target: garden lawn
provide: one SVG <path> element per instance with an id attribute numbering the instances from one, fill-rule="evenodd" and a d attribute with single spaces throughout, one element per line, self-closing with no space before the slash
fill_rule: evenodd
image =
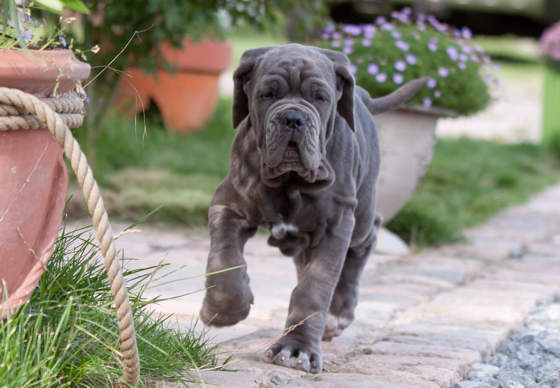
<path id="1" fill-rule="evenodd" d="M 105 190 L 105 199 L 111 215 L 134 220 L 161 206 L 154 216 L 154 220 L 173 221 L 193 225 L 205 225 L 208 206 L 215 189 L 228 172 L 231 142 L 235 133 L 231 123 L 231 99 L 222 99 L 212 120 L 205 129 L 183 136 L 166 132 L 157 118 L 148 117 L 146 135 L 140 124 L 135 128 L 133 123 L 114 117 L 106 124 L 98 145 L 98 162 L 94 172 Z M 388 227 L 409 242 L 421 246 L 451 242 L 460 239 L 462 230 L 483 221 L 500 209 L 526 200 L 529 196 L 560 179 L 560 166 L 557 160 L 533 144 L 508 145 L 468 139 L 442 140 L 437 143 L 434 158 L 422 182 L 408 203 Z"/>
<path id="2" fill-rule="evenodd" d="M 463 138 L 456 140 L 438 139 L 433 160 L 424 178 L 413 196 L 395 218 L 388 224 L 388 228 L 395 232 L 408 242 L 419 247 L 456 241 L 462 237 L 462 230 L 482 222 L 499 210 L 511 205 L 526 201 L 530 195 L 560 180 L 560 165 L 558 159 L 545 152 L 542 148 L 532 144 L 518 144 L 510 145 Z"/>

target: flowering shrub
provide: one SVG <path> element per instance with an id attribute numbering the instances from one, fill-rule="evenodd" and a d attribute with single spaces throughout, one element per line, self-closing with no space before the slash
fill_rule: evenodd
<path id="1" fill-rule="evenodd" d="M 544 32 L 540 40 L 539 46 L 540 56 L 545 59 L 548 64 L 560 69 L 560 22 L 558 22 Z"/>
<path id="2" fill-rule="evenodd" d="M 340 51 L 348 55 L 358 84 L 366 89 L 373 97 L 385 95 L 393 91 L 406 82 L 419 77 L 428 77 L 426 85 L 409 103 L 451 109 L 462 115 L 472 114 L 485 108 L 490 101 L 489 84 L 496 81 L 489 72 L 492 62 L 480 46 L 471 44 L 472 33 L 466 26 L 459 30 L 439 22 L 435 17 L 422 14 L 414 16 L 408 7 L 399 12 L 393 12 L 390 21 L 383 17 L 378 17 L 374 24 L 331 26 L 325 28 L 318 46 Z"/>
<path id="3" fill-rule="evenodd" d="M 47 14 L 61 14 L 65 8 L 83 13 L 90 12 L 80 0 L 36 0 L 33 5 L 36 11 L 40 10 L 44 13 L 35 12 L 42 17 L 36 19 L 31 17 L 32 9 L 29 7 L 18 6 L 14 0 L 6 0 L 0 10 L 0 49 L 26 48 L 39 49 L 62 47 L 68 46 L 65 36 L 64 27 L 73 22 L 77 18 L 58 18 L 58 21 L 54 22 L 52 17 L 46 23 L 42 18 L 46 16 L 52 16 Z M 77 54 L 82 54 L 78 50 Z"/>

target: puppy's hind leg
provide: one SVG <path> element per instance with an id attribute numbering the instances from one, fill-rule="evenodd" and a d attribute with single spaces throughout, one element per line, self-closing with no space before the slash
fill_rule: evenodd
<path id="1" fill-rule="evenodd" d="M 325 329 L 323 335 L 323 340 L 330 341 L 333 337 L 338 336 L 351 324 L 354 319 L 354 311 L 358 302 L 359 282 L 363 269 L 372 250 L 376 246 L 378 231 L 383 219 L 380 215 L 376 215 L 373 228 L 368 236 L 360 245 L 349 248 L 343 268 L 336 288 L 332 299 Z"/>

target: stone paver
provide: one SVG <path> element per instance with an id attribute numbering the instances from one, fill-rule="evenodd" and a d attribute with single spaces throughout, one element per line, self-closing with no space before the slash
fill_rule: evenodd
<path id="1" fill-rule="evenodd" d="M 248 319 L 230 328 L 208 330 L 209 336 L 220 343 L 224 353 L 233 355 L 229 368 L 238 372 L 204 371 L 202 375 L 208 387 L 397 387 L 448 387 L 463 379 L 474 365 L 493 353 L 507 337 L 512 328 L 518 327 L 537 301 L 549 298 L 560 292 L 560 188 L 559 184 L 534 197 L 529 203 L 501 212 L 486 223 L 467 232 L 467 242 L 423 251 L 417 254 L 397 253 L 372 255 L 362 278 L 360 298 L 355 321 L 341 336 L 323 345 L 325 372 L 319 375 L 313 375 L 260 362 L 264 350 L 281 334 L 291 290 L 295 284 L 295 271 L 290 260 L 266 245 L 266 236 L 259 234 L 247 244 L 246 255 L 255 303 Z M 174 313 L 180 326 L 189 327 L 200 308 L 203 292 L 205 264 L 209 243 L 205 230 L 167 229 L 149 226 L 138 233 L 129 233 L 120 237 L 117 246 L 125 249 L 126 256 L 139 259 L 129 262 L 129 266 L 157 265 L 162 259 L 170 265 L 156 275 L 147 294 L 167 296 L 190 293 L 180 298 L 164 302 L 159 307 L 162 312 Z"/>

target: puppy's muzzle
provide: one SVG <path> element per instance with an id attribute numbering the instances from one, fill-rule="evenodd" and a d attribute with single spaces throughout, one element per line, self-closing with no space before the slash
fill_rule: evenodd
<path id="1" fill-rule="evenodd" d="M 265 163 L 269 169 L 274 169 L 277 174 L 281 174 L 290 171 L 301 173 L 305 171 L 314 170 L 319 166 L 321 158 L 319 143 L 319 136 L 320 124 L 317 113 L 313 107 L 297 104 L 282 104 L 270 109 L 267 119 L 265 139 Z"/>

